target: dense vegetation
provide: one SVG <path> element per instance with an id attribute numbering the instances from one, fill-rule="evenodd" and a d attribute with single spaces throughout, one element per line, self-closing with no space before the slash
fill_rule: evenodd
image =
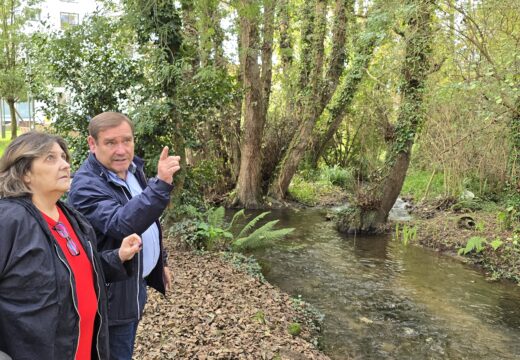
<path id="1" fill-rule="evenodd" d="M 20 53 L 16 68 L 8 66 L 13 57 L 9 44 L 20 25 L 2 29 L 1 78 L 19 79 L 19 65 L 25 65 L 25 86 L 46 104 L 46 116 L 53 121 L 53 130 L 66 136 L 73 149 L 77 166 L 86 151 L 85 131 L 90 117 L 105 110 L 125 111 L 136 121 L 137 154 L 153 161 L 165 143 L 184 158 L 182 176 L 177 177 L 176 209 L 221 202 L 247 208 L 283 205 L 290 198 L 314 206 L 324 194 L 347 193 L 352 208 L 337 221 L 343 231 L 373 231 L 386 222 L 388 211 L 399 194 L 411 196 L 416 202 L 441 197 L 456 199 L 469 192 L 480 199 L 496 201 L 519 217 L 520 104 L 519 89 L 520 59 L 520 3 L 514 0 L 459 1 L 397 0 L 386 1 L 346 0 L 236 0 L 229 2 L 210 0 L 184 0 L 177 2 L 153 0 L 123 0 L 120 5 L 106 1 L 102 10 L 79 26 L 49 34 L 33 34 L 30 40 L 15 38 Z M 105 16 L 110 11 L 119 11 L 121 17 Z M 8 5 L 23 7 L 21 2 Z"/>

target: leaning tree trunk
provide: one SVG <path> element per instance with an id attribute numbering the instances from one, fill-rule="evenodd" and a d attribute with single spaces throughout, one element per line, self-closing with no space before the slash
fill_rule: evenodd
<path id="1" fill-rule="evenodd" d="M 433 0 L 406 0 L 405 4 L 408 11 L 407 28 L 405 38 L 406 42 L 405 57 L 402 69 L 402 91 L 403 97 L 396 126 L 395 139 L 389 150 L 381 178 L 375 183 L 373 188 L 365 189 L 357 194 L 357 204 L 343 213 L 338 222 L 338 230 L 345 232 L 375 232 L 385 224 L 389 213 L 401 190 L 410 161 L 411 152 L 415 137 L 424 121 L 423 100 L 426 84 L 426 78 L 430 70 L 430 45 L 433 34 L 431 27 L 433 8 Z"/>
<path id="2" fill-rule="evenodd" d="M 282 162 L 277 176 L 270 186 L 269 194 L 277 199 L 283 199 L 302 159 L 316 137 L 313 133 L 317 122 L 324 110 L 327 103 L 328 117 L 326 121 L 329 132 L 335 133 L 344 115 L 345 111 L 349 106 L 369 64 L 374 49 L 382 38 L 387 28 L 388 17 L 381 13 L 376 3 L 374 12 L 369 18 L 366 30 L 360 38 L 354 60 L 342 82 L 338 85 L 341 73 L 338 71 L 344 60 L 342 53 L 344 47 L 339 44 L 334 45 L 331 59 L 324 83 L 318 83 L 315 77 L 309 79 L 311 91 L 305 91 L 311 95 L 304 104 L 304 119 L 293 139 Z M 352 3 L 345 2 L 336 4 L 336 18 L 346 20 L 345 9 L 353 10 Z M 338 39 L 344 35 L 345 29 L 336 19 L 336 25 L 333 38 Z M 320 61 L 315 60 L 314 69 L 322 66 Z M 318 26 L 322 17 L 317 17 Z M 316 43 L 313 48 L 319 48 Z M 319 59 L 316 55 L 315 59 Z"/>
<path id="3" fill-rule="evenodd" d="M 262 59 L 261 74 L 263 108 L 262 109 L 262 115 L 267 119 L 268 110 L 271 91 L 272 77 L 272 64 L 273 44 L 274 24 L 276 1 L 274 0 L 263 0 L 264 7 L 263 18 L 263 39 L 261 59 Z"/>
<path id="4" fill-rule="evenodd" d="M 8 104 L 9 109 L 11 118 L 11 139 L 13 139 L 17 138 L 17 132 L 18 128 L 17 117 L 15 106 L 15 99 L 12 97 L 7 97 L 6 100 Z"/>
<path id="5" fill-rule="evenodd" d="M 316 7 L 313 30 L 313 42 L 310 44 L 313 51 L 312 61 L 307 61 L 300 75 L 300 81 L 303 91 L 302 99 L 303 113 L 303 119 L 297 132 L 291 141 L 286 154 L 280 166 L 279 172 L 269 188 L 269 195 L 280 201 L 284 198 L 290 183 L 307 148 L 312 139 L 312 132 L 319 112 L 324 52 L 324 41 L 326 33 L 326 18 L 327 2 L 323 0 L 316 0 Z"/>
<path id="6" fill-rule="evenodd" d="M 259 11 L 252 16 L 250 12 L 255 5 L 251 0 L 243 0 L 240 4 L 245 13 L 240 18 L 241 59 L 242 64 L 244 96 L 243 119 L 244 119 L 242 136 L 240 169 L 237 183 L 235 205 L 247 208 L 259 208 L 261 201 L 261 145 L 266 117 L 263 116 L 262 85 L 260 75 L 260 67 L 258 63 L 259 53 L 259 38 L 257 20 Z"/>
<path id="7" fill-rule="evenodd" d="M 373 10 L 369 15 L 365 29 L 358 37 L 356 42 L 356 46 L 350 66 L 327 106 L 327 110 L 324 120 L 325 125 L 322 131 L 315 131 L 314 136 L 315 140 L 312 152 L 312 163 L 315 168 L 319 159 L 325 151 L 327 147 L 334 135 L 338 130 L 343 120 L 350 110 L 352 102 L 359 86 L 366 74 L 366 70 L 369 66 L 373 56 L 374 51 L 385 37 L 391 18 L 381 7 L 380 3 L 376 3 Z"/>
<path id="8" fill-rule="evenodd" d="M 511 149 L 508 164 L 509 162 L 509 173 L 510 181 L 516 188 L 520 193 L 520 168 L 519 170 L 520 162 L 520 97 L 516 103 L 516 111 L 512 115 L 510 124 Z"/>

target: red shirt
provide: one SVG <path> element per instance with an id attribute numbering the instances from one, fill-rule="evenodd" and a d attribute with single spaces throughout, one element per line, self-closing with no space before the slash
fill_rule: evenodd
<path id="1" fill-rule="evenodd" d="M 42 213 L 49 226 L 50 229 L 66 258 L 68 264 L 73 275 L 77 300 L 76 307 L 78 311 L 80 320 L 79 325 L 79 338 L 75 360 L 91 360 L 91 353 L 95 318 L 98 308 L 97 297 L 94 286 L 94 277 L 92 265 L 85 251 L 67 218 L 58 206 L 59 216 L 59 222 L 64 225 L 71 239 L 75 242 L 76 246 L 79 251 L 79 255 L 73 256 L 67 246 L 67 239 L 62 237 L 53 227 L 58 223 L 43 213 Z"/>

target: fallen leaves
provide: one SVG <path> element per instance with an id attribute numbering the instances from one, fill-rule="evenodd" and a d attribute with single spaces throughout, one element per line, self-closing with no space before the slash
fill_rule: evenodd
<path id="1" fill-rule="evenodd" d="M 214 254 L 197 255 L 189 252 L 170 253 L 170 267 L 173 277 L 173 286 L 166 298 L 151 289 L 143 318 L 139 326 L 134 353 L 135 360 L 198 359 L 296 359 L 300 360 L 311 359 L 325 360 L 330 358 L 319 352 L 308 340 L 311 335 L 303 323 L 300 336 L 291 336 L 287 329 L 299 316 L 289 296 L 271 285 L 263 283 L 234 268 Z"/>

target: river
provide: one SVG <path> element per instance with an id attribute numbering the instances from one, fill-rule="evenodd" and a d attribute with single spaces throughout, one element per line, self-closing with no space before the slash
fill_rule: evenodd
<path id="1" fill-rule="evenodd" d="M 357 237 L 340 235 L 335 229 L 333 223 L 325 220 L 325 211 L 313 209 L 295 210 L 273 210 L 269 218 L 280 219 L 279 226 L 296 228 L 292 234 L 270 247 L 251 252 L 261 264 L 266 279 L 286 292 L 311 304 L 324 315 L 321 340 L 323 351 L 333 359 L 520 359 L 520 287 L 510 283 L 490 282 L 479 272 L 456 260 L 416 246 L 406 246 L 389 236 Z"/>

